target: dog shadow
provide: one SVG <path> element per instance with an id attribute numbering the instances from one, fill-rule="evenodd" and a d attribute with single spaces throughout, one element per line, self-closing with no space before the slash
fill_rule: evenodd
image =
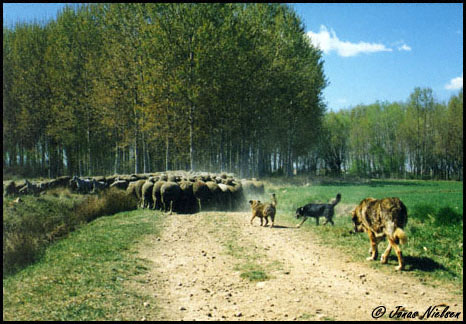
<path id="1" fill-rule="evenodd" d="M 293 229 L 297 227 L 292 227 L 280 225 L 275 225 L 271 228 L 276 229 Z"/>
<path id="2" fill-rule="evenodd" d="M 430 258 L 426 257 L 410 256 L 403 256 L 405 264 L 404 271 L 412 271 L 417 270 L 425 272 L 432 272 L 438 270 L 445 271 L 449 272 L 449 270 L 439 263 L 435 261 Z M 398 257 L 391 255 L 389 259 L 396 263 Z"/>

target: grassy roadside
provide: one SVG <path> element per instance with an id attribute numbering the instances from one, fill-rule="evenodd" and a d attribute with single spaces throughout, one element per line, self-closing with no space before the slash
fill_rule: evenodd
<path id="1" fill-rule="evenodd" d="M 85 196 L 73 193 L 68 189 L 56 188 L 39 197 L 29 196 L 22 196 L 17 200 L 13 197 L 4 197 L 3 206 L 3 277 L 10 275 L 35 262 L 42 257 L 47 247 L 54 242 L 65 237 L 71 232 L 99 217 L 136 209 L 136 200 L 124 191 L 113 189 L 107 190 L 95 195 L 89 195 Z"/>
<path id="2" fill-rule="evenodd" d="M 301 222 L 294 218 L 294 212 L 296 208 L 313 201 L 327 202 L 334 199 L 338 191 L 343 195 L 340 204 L 345 205 L 345 210 L 350 210 L 366 197 L 383 198 L 397 196 L 408 206 L 408 223 L 406 230 L 408 237 L 408 243 L 401 248 L 406 262 L 406 269 L 404 273 L 418 277 L 420 281 L 433 286 L 448 283 L 458 287 L 457 293 L 462 293 L 463 271 L 463 182 L 429 181 L 373 180 L 362 183 L 331 182 L 299 186 L 291 185 L 281 182 L 270 182 L 267 187 L 267 194 L 275 192 L 278 198 L 277 224 L 283 223 L 293 226 Z M 320 237 L 323 243 L 343 250 L 357 262 L 364 262 L 368 255 L 369 241 L 365 232 L 354 235 L 349 234 L 352 225 L 349 212 L 344 215 L 337 214 L 334 220 L 336 226 L 322 226 L 323 218 L 317 228 L 314 219 L 308 219 L 301 229 L 309 232 Z M 372 267 L 392 273 L 396 264 L 396 257 L 392 251 L 388 265 L 381 265 L 379 261 L 370 263 Z M 382 241 L 379 245 L 379 253 L 384 250 L 387 243 Z"/>
<path id="3" fill-rule="evenodd" d="M 147 262 L 137 258 L 133 246 L 146 235 L 157 234 L 157 224 L 160 214 L 145 210 L 137 210 L 99 218 L 73 232 L 64 240 L 59 241 L 49 247 L 40 261 L 8 277 L 3 280 L 3 320 L 67 320 L 140 320 L 150 311 L 153 319 L 158 309 L 145 307 L 146 302 L 154 304 L 150 297 L 127 288 L 126 282 L 147 271 Z"/>

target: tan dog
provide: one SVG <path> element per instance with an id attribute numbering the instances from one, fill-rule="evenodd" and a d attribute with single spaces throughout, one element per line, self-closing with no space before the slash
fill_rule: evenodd
<path id="1" fill-rule="evenodd" d="M 271 227 L 275 226 L 274 225 L 274 221 L 276 212 L 276 207 L 277 201 L 275 195 L 276 194 L 272 194 L 272 202 L 270 203 L 262 203 L 258 200 L 250 200 L 249 203 L 251 205 L 252 211 L 252 217 L 250 221 L 251 226 L 255 217 L 259 217 L 261 222 L 260 226 L 264 225 L 263 224 L 263 220 L 265 217 L 265 225 L 263 226 L 267 226 L 268 222 L 268 217 L 270 217 L 272 222 Z"/>
<path id="2" fill-rule="evenodd" d="M 389 243 L 381 258 L 381 263 L 386 263 L 392 247 L 395 249 L 399 264 L 395 270 L 402 270 L 404 266 L 401 250 L 398 244 L 402 244 L 406 243 L 407 238 L 403 229 L 406 225 L 407 221 L 407 209 L 400 199 L 396 198 L 386 198 L 382 199 L 366 198 L 352 211 L 352 219 L 354 226 L 354 232 L 359 232 L 366 231 L 369 237 L 371 246 L 370 250 L 371 256 L 366 260 L 376 260 L 378 256 L 377 244 L 387 236 Z"/>

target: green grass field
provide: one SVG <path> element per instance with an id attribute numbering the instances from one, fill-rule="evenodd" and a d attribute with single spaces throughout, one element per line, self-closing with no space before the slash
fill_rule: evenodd
<path id="1" fill-rule="evenodd" d="M 429 181 L 376 180 L 360 183 L 330 182 L 322 182 L 318 185 L 292 186 L 282 182 L 271 180 L 270 185 L 266 187 L 268 193 L 276 192 L 278 199 L 278 218 L 296 224 L 300 223 L 294 217 L 295 209 L 310 202 L 328 202 L 336 197 L 336 193 L 342 193 L 342 199 L 340 204 L 348 205 L 346 209 L 350 209 L 354 207 L 363 199 L 367 197 L 382 198 L 387 197 L 398 197 L 404 202 L 408 209 L 408 223 L 406 230 L 408 237 L 408 243 L 401 248 L 406 262 L 406 271 L 420 277 L 422 281 L 430 282 L 435 285 L 434 280 L 439 280 L 462 285 L 463 277 L 463 182 Z M 368 255 L 369 241 L 365 232 L 354 235 L 348 234 L 352 226 L 349 212 L 345 215 L 338 215 L 334 218 L 335 226 L 328 225 L 322 226 L 323 218 L 317 228 L 314 219 L 310 219 L 305 222 L 302 228 L 320 236 L 325 244 L 338 247 L 353 255 L 356 260 L 364 260 Z M 378 262 L 373 262 L 371 266 L 392 271 L 392 267 L 383 266 Z M 384 250 L 387 243 L 382 241 L 379 245 L 379 253 Z M 392 251 L 390 258 L 395 265 L 396 257 Z"/>
<path id="2" fill-rule="evenodd" d="M 160 213 L 146 210 L 136 210 L 98 218 L 79 226 L 72 232 L 47 245 L 32 264 L 3 277 L 3 320 L 142 320 L 134 315 L 148 312 L 156 319 L 157 307 L 153 306 L 151 297 L 131 289 L 131 282 L 148 270 L 148 264 L 135 256 L 135 247 L 146 235 L 157 234 L 160 222 L 164 219 Z M 272 180 L 266 183 L 267 194 L 276 193 L 278 201 L 276 224 L 299 224 L 293 215 L 296 208 L 313 201 L 327 202 L 335 197 L 338 192 L 342 194 L 341 205 L 350 210 L 364 198 L 370 196 L 377 198 L 398 196 L 408 207 L 408 224 L 406 230 L 409 242 L 402 247 L 407 273 L 430 285 L 451 284 L 458 287 L 457 293 L 462 293 L 463 273 L 463 182 L 407 181 L 373 181 L 362 183 L 329 182 L 316 185 L 295 185 Z M 301 229 L 321 238 L 323 243 L 342 250 L 353 256 L 355 261 L 364 263 L 368 252 L 369 241 L 365 233 L 353 235 L 348 233 L 352 227 L 349 215 L 335 215 L 335 225 L 316 226 L 313 219 L 306 221 Z M 235 240 L 232 232 L 229 250 L 232 255 L 240 254 L 237 270 L 242 271 L 244 278 L 251 280 L 263 280 L 265 271 L 256 271 L 258 262 L 253 255 L 241 255 L 241 246 Z M 52 199 L 42 197 L 45 201 L 33 202 L 34 197 L 27 197 L 24 206 L 17 209 L 25 213 L 37 203 L 44 213 L 49 210 L 55 216 L 57 212 L 59 196 Z M 372 261 L 371 266 L 382 271 L 393 272 L 397 257 L 392 252 L 389 266 Z M 9 224 L 26 225 L 19 222 L 10 222 L 15 214 L 8 214 Z M 15 208 L 5 207 L 11 200 L 4 202 L 4 210 L 13 213 Z M 385 242 L 379 244 L 379 250 L 385 249 Z M 144 305 L 146 301 L 151 303 L 151 308 Z M 5 221 L 4 217 L 4 243 L 5 239 Z"/>

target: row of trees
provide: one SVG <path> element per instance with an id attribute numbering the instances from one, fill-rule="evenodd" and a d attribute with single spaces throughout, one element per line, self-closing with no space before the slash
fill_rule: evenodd
<path id="1" fill-rule="evenodd" d="M 306 37 L 302 23 L 290 7 L 278 4 L 236 4 L 154 3 L 132 4 L 95 4 L 66 7 L 55 20 L 48 23 L 17 24 L 13 29 L 3 28 L 3 156 L 4 170 L 53 177 L 63 174 L 90 175 L 116 173 L 136 173 L 167 169 L 230 171 L 245 177 L 264 174 L 282 168 L 290 174 L 296 161 L 316 145 L 318 132 L 325 110 L 322 100 L 322 92 L 327 83 L 324 76 L 321 52 L 312 46 Z"/>
<path id="2" fill-rule="evenodd" d="M 326 113 L 321 94 L 326 85 L 321 52 L 310 44 L 300 20 L 289 6 L 277 4 L 164 4 L 147 3 L 143 4 L 91 4 L 65 8 L 54 21 L 47 23 L 18 24 L 13 29 L 3 28 L 3 171 L 31 176 L 88 175 L 146 172 L 175 169 L 236 172 L 241 178 L 274 173 L 291 175 L 293 171 L 336 175 L 351 173 L 360 176 L 462 179 L 463 161 L 463 90 L 446 104 L 437 102 L 430 88 L 416 88 L 406 102 L 361 105 L 348 110 Z"/>
<path id="3" fill-rule="evenodd" d="M 447 104 L 436 102 L 430 88 L 416 88 L 410 95 L 407 101 L 403 103 L 377 103 L 370 105 L 360 105 L 348 110 L 343 110 L 329 113 L 325 116 L 323 136 L 319 151 L 321 166 L 329 173 L 335 175 L 346 173 L 362 176 L 431 179 L 463 179 L 463 89 L 456 95 L 452 96 Z"/>

